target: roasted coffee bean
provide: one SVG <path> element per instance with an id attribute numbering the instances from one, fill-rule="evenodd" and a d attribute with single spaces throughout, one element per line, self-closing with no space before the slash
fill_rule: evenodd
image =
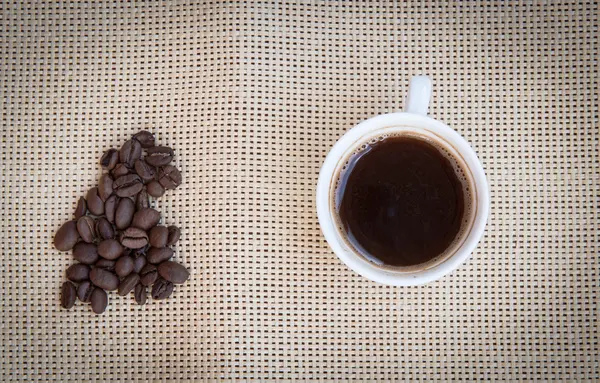
<path id="1" fill-rule="evenodd" d="M 114 271 L 116 262 L 115 260 L 109 260 L 104 258 L 100 258 L 93 267 L 100 268 L 101 268 L 108 271 Z"/>
<path id="2" fill-rule="evenodd" d="M 114 230 L 112 225 L 106 218 L 102 217 L 96 220 L 96 232 L 99 237 L 103 239 L 110 239 L 114 238 Z"/>
<path id="3" fill-rule="evenodd" d="M 142 148 L 140 142 L 134 139 L 130 139 L 124 143 L 119 152 L 119 156 L 120 162 L 126 165 L 130 169 L 134 167 L 135 161 L 141 157 L 142 153 Z"/>
<path id="4" fill-rule="evenodd" d="M 98 188 L 98 193 L 102 201 L 106 201 L 110 196 L 113 192 L 113 179 L 107 174 L 103 174 L 105 175 L 102 175 L 99 181 Z"/>
<path id="5" fill-rule="evenodd" d="M 147 193 L 153 197 L 158 198 L 164 195 L 165 191 L 165 189 L 158 181 L 154 180 L 147 184 Z"/>
<path id="6" fill-rule="evenodd" d="M 117 275 L 121 278 L 123 278 L 130 274 L 134 269 L 134 261 L 132 257 L 127 255 L 128 256 L 121 256 L 117 261 L 115 267 L 115 271 Z"/>
<path id="7" fill-rule="evenodd" d="M 120 296 L 124 296 L 131 292 L 135 287 L 138 283 L 140 279 L 139 275 L 135 273 L 130 273 L 127 277 L 123 279 L 119 285 L 118 289 L 118 293 Z"/>
<path id="8" fill-rule="evenodd" d="M 84 264 L 92 265 L 99 259 L 98 248 L 95 244 L 83 242 L 78 242 L 73 249 L 73 257 L 78 261 Z"/>
<path id="9" fill-rule="evenodd" d="M 178 187 L 182 182 L 182 178 L 181 174 L 179 170 L 173 166 L 168 165 L 158 169 L 158 180 L 162 186 L 166 189 L 174 189 Z"/>
<path id="10" fill-rule="evenodd" d="M 86 201 L 84 197 L 80 197 L 77 204 L 74 215 L 75 215 L 75 220 L 77 220 L 81 217 L 85 215 L 87 212 L 87 205 Z"/>
<path id="11" fill-rule="evenodd" d="M 132 270 L 136 273 L 140 273 L 140 272 L 147 263 L 147 260 L 145 256 L 141 255 L 134 259 L 134 270 Z"/>
<path id="12" fill-rule="evenodd" d="M 176 226 L 169 226 L 168 229 L 168 235 L 167 246 L 171 246 L 178 242 L 179 238 L 180 240 L 181 233 L 180 229 Z"/>
<path id="13" fill-rule="evenodd" d="M 143 184 L 141 179 L 138 175 L 134 174 L 127 174 L 129 175 L 122 176 L 116 179 L 113 184 L 113 189 L 115 193 L 120 197 L 129 197 L 133 196 L 141 191 L 143 187 Z"/>
<path id="14" fill-rule="evenodd" d="M 151 285 L 157 280 L 158 276 L 158 271 L 157 269 L 154 265 L 148 264 L 140 271 L 140 281 L 143 285 L 147 286 Z"/>
<path id="15" fill-rule="evenodd" d="M 133 140 L 134 139 L 141 143 L 142 148 L 149 148 L 154 146 L 155 144 L 155 138 L 153 134 L 147 131 L 141 131 L 139 132 L 133 136 Z"/>
<path id="16" fill-rule="evenodd" d="M 100 288 L 95 288 L 92 293 L 90 300 L 92 309 L 94 313 L 98 314 L 102 314 L 106 310 L 108 303 L 108 296 L 106 292 Z"/>
<path id="17" fill-rule="evenodd" d="M 77 297 L 76 286 L 72 283 L 67 281 L 62 284 L 61 291 L 61 306 L 66 309 L 69 309 L 73 307 Z"/>
<path id="18" fill-rule="evenodd" d="M 135 213 L 132 222 L 132 226 L 145 230 L 149 230 L 153 227 L 159 222 L 161 217 L 159 212 L 151 208 L 143 208 Z"/>
<path id="19" fill-rule="evenodd" d="M 166 246 L 168 239 L 169 232 L 167 227 L 159 225 L 157 225 L 150 230 L 149 235 L 149 244 L 155 248 L 161 248 Z"/>
<path id="20" fill-rule="evenodd" d="M 147 297 L 147 290 L 146 286 L 145 286 L 140 283 L 138 283 L 135 287 L 134 294 L 135 300 L 139 305 L 143 305 L 146 303 Z"/>
<path id="21" fill-rule="evenodd" d="M 148 199 L 148 194 L 145 188 L 138 193 L 138 194 L 136 198 L 136 211 L 138 211 L 144 208 L 146 208 L 150 207 L 149 198 Z"/>
<path id="22" fill-rule="evenodd" d="M 156 146 L 148 149 L 147 151 L 147 155 L 145 159 L 147 163 L 153 166 L 164 166 L 168 164 L 172 161 L 174 154 L 173 150 L 171 148 L 162 146 Z"/>
<path id="23" fill-rule="evenodd" d="M 117 165 L 118 159 L 118 151 L 115 149 L 110 149 L 105 152 L 104 153 L 101 158 L 100 163 L 103 168 L 110 171 L 111 170 Z"/>
<path id="24" fill-rule="evenodd" d="M 114 194 L 108 198 L 105 203 L 105 214 L 106 218 L 110 223 L 114 223 L 115 215 L 118 204 L 120 200 L 119 197 Z"/>
<path id="25" fill-rule="evenodd" d="M 88 209 L 93 215 L 100 216 L 104 214 L 104 202 L 98 194 L 98 188 L 94 187 L 89 190 L 86 197 L 87 205 Z"/>
<path id="26" fill-rule="evenodd" d="M 152 298 L 158 300 L 166 299 L 172 294 L 174 287 L 173 283 L 164 279 L 160 278 L 153 284 L 152 290 Z"/>
<path id="27" fill-rule="evenodd" d="M 81 238 L 84 242 L 91 243 L 95 240 L 96 236 L 96 222 L 92 217 L 88 216 L 81 216 L 77 222 L 77 229 Z"/>
<path id="28" fill-rule="evenodd" d="M 122 255 L 124 250 L 122 245 L 115 239 L 105 239 L 99 243 L 98 248 L 98 253 L 102 258 L 110 260 L 114 260 L 118 258 Z"/>
<path id="29" fill-rule="evenodd" d="M 54 245 L 57 250 L 62 251 L 67 251 L 72 249 L 78 241 L 80 237 L 78 232 L 77 227 L 76 221 L 68 221 L 59 228 L 55 235 L 54 240 Z"/>
<path id="30" fill-rule="evenodd" d="M 174 252 L 173 250 L 167 247 L 157 248 L 152 246 L 148 251 L 147 256 L 147 260 L 149 263 L 156 264 L 169 260 L 173 256 Z"/>
<path id="31" fill-rule="evenodd" d="M 112 291 L 117 289 L 119 284 L 119 278 L 113 273 L 109 271 L 99 268 L 93 268 L 90 273 L 90 281 L 96 286 L 101 288 L 105 290 Z"/>
<path id="32" fill-rule="evenodd" d="M 190 274 L 188 270 L 183 266 L 175 262 L 171 261 L 167 261 L 161 263 L 158 267 L 158 271 L 160 276 L 166 280 L 175 284 L 182 284 L 188 279 Z"/>
<path id="33" fill-rule="evenodd" d="M 85 281 L 79 285 L 77 289 L 77 296 L 81 302 L 85 303 L 89 303 L 91 299 L 91 296 L 95 288 L 93 284 L 89 281 Z"/>
<path id="34" fill-rule="evenodd" d="M 136 172 L 145 183 L 154 179 L 156 175 L 156 168 L 148 164 L 142 159 L 138 159 L 135 163 L 135 170 Z"/>
<path id="35" fill-rule="evenodd" d="M 111 172 L 111 174 L 114 180 L 123 176 L 130 174 L 130 169 L 124 164 L 118 163 L 115 167 Z M 113 187 L 114 189 L 114 185 L 113 183 Z"/>
<path id="36" fill-rule="evenodd" d="M 117 206 L 115 214 L 115 225 L 118 230 L 123 230 L 130 226 L 135 212 L 135 206 L 133 201 L 129 198 L 121 198 Z"/>
<path id="37" fill-rule="evenodd" d="M 121 244 L 131 249 L 137 249 L 145 247 L 148 243 L 148 238 L 147 234 L 144 230 L 134 227 L 130 227 L 121 233 L 120 240 Z"/>
<path id="38" fill-rule="evenodd" d="M 90 268 L 87 264 L 78 263 L 70 266 L 66 271 L 66 275 L 69 280 L 78 283 L 89 279 Z"/>

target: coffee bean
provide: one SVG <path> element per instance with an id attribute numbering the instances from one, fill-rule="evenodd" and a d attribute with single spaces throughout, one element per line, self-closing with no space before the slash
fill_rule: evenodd
<path id="1" fill-rule="evenodd" d="M 104 258 L 100 258 L 95 264 L 94 267 L 103 269 L 109 271 L 114 271 L 116 262 L 115 260 L 109 260 Z"/>
<path id="2" fill-rule="evenodd" d="M 181 174 L 179 170 L 173 166 L 168 165 L 158 169 L 158 180 L 162 186 L 166 189 L 174 189 L 178 187 L 182 182 L 182 178 Z"/>
<path id="3" fill-rule="evenodd" d="M 174 252 L 173 250 L 167 247 L 159 248 L 151 247 L 147 254 L 147 260 L 149 263 L 156 264 L 169 260 L 173 256 Z"/>
<path id="4" fill-rule="evenodd" d="M 183 266 L 175 262 L 171 261 L 167 261 L 161 263 L 158 267 L 158 271 L 160 276 L 166 280 L 175 284 L 182 284 L 188 279 L 190 274 L 188 270 Z"/>
<path id="5" fill-rule="evenodd" d="M 154 284 L 152 288 L 152 298 L 158 300 L 166 299 L 172 294 L 174 287 L 173 283 L 161 278 L 159 278 Z"/>
<path id="6" fill-rule="evenodd" d="M 72 283 L 67 281 L 62 284 L 61 291 L 61 306 L 66 309 L 69 309 L 73 307 L 77 297 L 76 286 Z"/>
<path id="7" fill-rule="evenodd" d="M 147 184 L 147 193 L 153 197 L 158 198 L 164 195 L 165 191 L 165 189 L 158 181 L 154 180 Z"/>
<path id="8" fill-rule="evenodd" d="M 130 274 L 133 271 L 134 267 L 134 261 L 132 257 L 130 256 L 121 256 L 117 261 L 115 267 L 115 271 L 117 275 L 121 278 L 123 278 Z"/>
<path id="9" fill-rule="evenodd" d="M 119 278 L 113 273 L 109 271 L 99 268 L 93 268 L 90 273 L 90 279 L 92 283 L 96 286 L 101 288 L 105 290 L 112 291 L 117 289 L 119 284 Z"/>
<path id="10" fill-rule="evenodd" d="M 123 176 L 130 174 L 130 169 L 124 164 L 118 163 L 115 167 L 111 172 L 111 174 L 114 180 Z M 113 183 L 113 187 L 114 189 L 114 185 Z"/>
<path id="11" fill-rule="evenodd" d="M 147 291 L 146 286 L 145 286 L 140 283 L 138 283 L 135 287 L 134 294 L 135 300 L 139 305 L 143 305 L 146 303 L 147 297 Z"/>
<path id="12" fill-rule="evenodd" d="M 66 275 L 69 280 L 78 283 L 89 279 L 90 268 L 87 264 L 78 263 L 70 266 L 66 271 Z"/>
<path id="13" fill-rule="evenodd" d="M 123 279 L 119 285 L 118 289 L 118 293 L 120 296 L 124 296 L 131 292 L 135 287 L 138 283 L 140 279 L 139 275 L 135 273 L 130 273 L 127 277 Z"/>
<path id="14" fill-rule="evenodd" d="M 171 148 L 162 146 L 156 146 L 148 149 L 147 151 L 147 155 L 145 159 L 147 163 L 153 166 L 164 166 L 168 164 L 172 161 L 174 154 L 173 150 Z"/>
<path id="15" fill-rule="evenodd" d="M 133 136 L 133 140 L 134 139 L 141 143 L 142 148 L 149 148 L 154 146 L 155 144 L 155 138 L 153 134 L 147 131 L 141 131 L 139 132 Z"/>
<path id="16" fill-rule="evenodd" d="M 91 299 L 91 296 L 95 288 L 93 284 L 89 281 L 85 281 L 79 285 L 77 289 L 77 296 L 81 302 L 85 303 L 89 303 Z"/>
<path id="17" fill-rule="evenodd" d="M 149 235 L 149 244 L 155 248 L 161 248 L 166 246 L 168 240 L 168 236 L 169 232 L 167 227 L 159 225 L 157 225 L 150 230 Z"/>
<path id="18" fill-rule="evenodd" d="M 118 204 L 120 200 L 119 197 L 114 194 L 108 198 L 105 203 L 105 214 L 106 218 L 110 223 L 114 223 L 115 215 Z"/>
<path id="19" fill-rule="evenodd" d="M 101 314 L 105 311 L 108 304 L 108 295 L 103 289 L 99 288 L 95 288 L 92 293 L 90 299 L 91 305 L 93 312 L 97 314 Z"/>
<path id="20" fill-rule="evenodd" d="M 104 202 L 98 194 L 98 188 L 94 187 L 89 190 L 86 197 L 87 205 L 88 209 L 93 215 L 100 216 L 104 214 Z"/>
<path id="21" fill-rule="evenodd" d="M 130 226 L 132 221 L 135 210 L 134 202 L 129 198 L 121 198 L 117 206 L 115 214 L 115 225 L 118 230 L 123 230 Z"/>
<path id="22" fill-rule="evenodd" d="M 116 149 L 109 149 L 103 154 L 100 160 L 100 163 L 103 168 L 110 171 L 111 170 L 117 165 L 118 159 L 118 153 Z"/>
<path id="23" fill-rule="evenodd" d="M 130 227 L 121 233 L 120 240 L 121 244 L 131 249 L 137 249 L 142 248 L 148 244 L 148 237 L 145 231 L 141 229 L 133 227 Z"/>
<path id="24" fill-rule="evenodd" d="M 157 269 L 154 265 L 148 264 L 140 271 L 140 282 L 145 286 L 151 285 L 155 282 L 158 277 L 158 271 Z"/>
<path id="25" fill-rule="evenodd" d="M 81 217 L 85 215 L 87 212 L 87 205 L 86 201 L 84 197 L 80 197 L 77 204 L 74 215 L 75 215 L 75 220 L 77 220 Z"/>
<path id="26" fill-rule="evenodd" d="M 140 273 L 140 272 L 145 265 L 147 264 L 147 260 L 145 256 L 141 255 L 134 259 L 134 270 L 132 270 L 136 273 Z"/>
<path id="27" fill-rule="evenodd" d="M 77 229 L 81 238 L 84 242 L 91 243 L 95 240 L 96 236 L 96 227 L 95 229 L 96 224 L 95 220 L 91 217 L 87 216 L 81 216 L 77 222 Z"/>
<path id="28" fill-rule="evenodd" d="M 98 193 L 102 201 L 106 201 L 110 196 L 113 192 L 113 179 L 107 174 L 103 174 L 105 175 L 102 175 L 99 181 L 98 188 Z"/>
<path id="29" fill-rule="evenodd" d="M 66 251 L 71 250 L 78 241 L 80 237 L 77 228 L 76 221 L 68 221 L 59 228 L 55 235 L 54 240 L 54 245 L 57 250 L 62 251 Z"/>
<path id="30" fill-rule="evenodd" d="M 143 188 L 138 194 L 136 198 L 136 211 L 138 211 L 144 208 L 150 207 L 150 204 L 147 191 L 146 192 L 146 188 Z"/>
<path id="31" fill-rule="evenodd" d="M 113 184 L 113 189 L 116 194 L 120 197 L 129 197 L 133 196 L 141 191 L 143 187 L 143 184 L 141 179 L 138 175 L 134 174 L 127 174 L 129 175 L 122 176 L 116 179 Z"/>
<path id="32" fill-rule="evenodd" d="M 118 258 L 122 255 L 124 250 L 122 245 L 118 241 L 114 239 L 105 239 L 99 243 L 98 248 L 98 253 L 102 258 L 110 260 L 114 260 Z"/>
<path id="33" fill-rule="evenodd" d="M 132 226 L 145 230 L 149 230 L 153 227 L 159 222 L 161 217 L 159 212 L 151 208 L 144 208 L 139 211 L 135 213 L 132 222 Z"/>
<path id="34" fill-rule="evenodd" d="M 98 248 L 95 244 L 83 242 L 78 242 L 73 249 L 73 257 L 78 261 L 84 264 L 93 265 L 99 258 L 98 252 Z"/>
<path id="35" fill-rule="evenodd" d="M 119 156 L 120 162 L 126 165 L 130 169 L 134 167 L 135 161 L 141 157 L 142 153 L 142 148 L 140 142 L 136 140 L 133 139 L 126 141 L 119 151 Z"/>
<path id="36" fill-rule="evenodd" d="M 168 235 L 167 246 L 171 246 L 178 242 L 179 238 L 180 240 L 181 233 L 180 229 L 176 226 L 169 226 L 168 229 Z"/>
<path id="37" fill-rule="evenodd" d="M 103 239 L 110 239 L 114 238 L 114 230 L 112 225 L 106 218 L 102 217 L 96 220 L 96 232 L 99 237 Z"/>
<path id="38" fill-rule="evenodd" d="M 145 183 L 154 179 L 156 175 L 156 169 L 152 166 L 148 164 L 142 159 L 138 159 L 135 163 L 135 168 L 136 172 Z"/>

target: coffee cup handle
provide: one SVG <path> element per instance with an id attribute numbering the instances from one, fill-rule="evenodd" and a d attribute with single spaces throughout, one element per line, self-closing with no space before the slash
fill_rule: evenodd
<path id="1" fill-rule="evenodd" d="M 432 82 L 428 76 L 413 76 L 410 81 L 406 104 L 406 112 L 422 115 L 427 115 L 429 103 L 431 98 L 432 88 Z"/>

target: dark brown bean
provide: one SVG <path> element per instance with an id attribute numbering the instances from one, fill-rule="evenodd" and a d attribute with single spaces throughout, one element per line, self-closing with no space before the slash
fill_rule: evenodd
<path id="1" fill-rule="evenodd" d="M 107 174 L 103 174 L 100 178 L 98 188 L 98 194 L 102 200 L 103 201 L 105 201 L 112 195 L 113 191 L 113 179 Z"/>
<path id="2" fill-rule="evenodd" d="M 109 260 L 104 258 L 100 258 L 93 267 L 99 268 L 103 268 L 102 269 L 113 272 L 115 268 L 116 261 L 114 260 Z"/>
<path id="3" fill-rule="evenodd" d="M 117 289 L 119 284 L 119 278 L 113 273 L 109 271 L 99 268 L 93 268 L 90 273 L 90 281 L 96 286 L 101 288 L 105 290 L 112 291 Z"/>
<path id="4" fill-rule="evenodd" d="M 145 159 L 147 163 L 153 166 L 164 166 L 168 164 L 172 161 L 174 154 L 173 150 L 171 148 L 162 146 L 156 146 L 148 149 L 147 151 L 147 155 Z"/>
<path id="5" fill-rule="evenodd" d="M 94 187 L 89 190 L 86 197 L 87 205 L 89 212 L 94 215 L 100 216 L 104 214 L 104 202 L 98 194 L 98 188 Z"/>
<path id="6" fill-rule="evenodd" d="M 133 168 L 135 161 L 141 157 L 142 153 L 142 147 L 139 141 L 131 139 L 124 143 L 119 152 L 119 156 L 120 162 L 124 164 L 129 168 Z"/>
<path id="7" fill-rule="evenodd" d="M 149 241 L 150 245 L 156 248 L 161 248 L 166 246 L 168 239 L 169 232 L 167 227 L 159 225 L 157 225 L 150 230 L 149 235 Z"/>
<path id="8" fill-rule="evenodd" d="M 75 215 L 75 220 L 77 220 L 81 217 L 85 215 L 87 212 L 87 205 L 86 201 L 84 197 L 80 197 L 77 204 L 74 215 Z"/>
<path id="9" fill-rule="evenodd" d="M 149 230 L 157 224 L 159 223 L 161 217 L 159 212 L 151 208 L 144 208 L 136 212 L 133 218 L 132 222 L 132 226 L 145 230 Z"/>
<path id="10" fill-rule="evenodd" d="M 98 246 L 98 253 L 102 258 L 110 260 L 114 260 L 118 258 L 122 255 L 124 250 L 122 245 L 115 239 L 107 239 L 100 242 Z"/>
<path id="11" fill-rule="evenodd" d="M 178 187 L 182 182 L 182 178 L 181 174 L 179 170 L 173 166 L 168 165 L 163 167 L 159 168 L 158 173 L 158 180 L 161 185 L 166 189 L 174 189 Z"/>
<path id="12" fill-rule="evenodd" d="M 135 273 L 130 273 L 127 277 L 123 279 L 119 285 L 118 289 L 118 293 L 120 296 L 124 296 L 131 292 L 135 287 L 138 283 L 140 279 L 139 275 Z"/>
<path id="13" fill-rule="evenodd" d="M 90 300 L 92 309 L 94 313 L 98 314 L 102 314 L 106 309 L 108 305 L 108 295 L 103 289 L 99 288 L 95 288 L 92 293 Z"/>
<path id="14" fill-rule="evenodd" d="M 113 184 L 113 189 L 115 193 L 120 197 L 131 197 L 135 195 L 141 191 L 144 185 L 140 177 L 136 174 L 127 174 L 129 175 L 122 176 L 116 179 Z"/>
<path id="15" fill-rule="evenodd" d="M 91 296 L 95 288 L 93 284 L 89 281 L 85 281 L 79 285 L 77 289 L 77 296 L 81 302 L 85 303 L 89 303 L 91 299 Z"/>
<path id="16" fill-rule="evenodd" d="M 143 255 L 141 255 L 134 259 L 134 271 L 135 273 L 139 273 L 147 263 L 147 260 L 145 256 Z"/>
<path id="17" fill-rule="evenodd" d="M 115 167 L 111 172 L 111 174 L 114 180 L 115 180 L 120 177 L 130 174 L 130 169 L 124 164 L 118 163 Z M 113 185 L 113 190 L 114 188 L 114 183 Z"/>
<path id="18" fill-rule="evenodd" d="M 150 205 L 148 195 L 148 194 L 145 187 L 138 194 L 136 198 L 136 211 L 138 211 L 144 208 L 146 208 L 150 207 Z"/>
<path id="19" fill-rule="evenodd" d="M 173 250 L 167 247 L 158 248 L 152 247 L 148 250 L 147 257 L 147 262 L 154 264 L 158 264 L 168 260 L 173 256 L 174 252 Z"/>
<path id="20" fill-rule="evenodd" d="M 142 148 L 149 148 L 154 146 L 155 144 L 155 138 L 153 134 L 147 131 L 141 131 L 139 132 L 133 136 L 133 140 L 134 139 L 141 143 Z"/>
<path id="21" fill-rule="evenodd" d="M 135 163 L 135 168 L 136 172 L 145 183 L 154 179 L 156 175 L 156 168 L 148 164 L 142 159 L 138 159 Z"/>
<path id="22" fill-rule="evenodd" d="M 62 251 L 67 251 L 72 249 L 78 241 L 80 237 L 78 232 L 77 227 L 76 221 L 68 221 L 59 228 L 55 235 L 54 240 L 54 245 L 57 250 Z"/>
<path id="23" fill-rule="evenodd" d="M 152 290 L 152 298 L 158 300 L 166 299 L 172 294 L 174 287 L 173 283 L 164 279 L 160 278 L 153 284 Z"/>
<path id="24" fill-rule="evenodd" d="M 148 238 L 147 234 L 144 230 L 134 227 L 130 227 L 121 233 L 120 240 L 121 244 L 131 249 L 137 249 L 145 247 L 148 243 Z"/>
<path id="25" fill-rule="evenodd" d="M 77 298 L 76 286 L 72 283 L 67 281 L 62 284 L 61 291 L 61 306 L 66 309 L 69 309 L 73 307 L 75 302 Z"/>
<path id="26" fill-rule="evenodd" d="M 96 232 L 99 237 L 103 239 L 110 239 L 114 238 L 114 229 L 112 225 L 106 218 L 102 217 L 96 220 Z"/>
<path id="27" fill-rule="evenodd" d="M 148 264 L 141 270 L 140 275 L 140 281 L 143 285 L 147 286 L 151 285 L 155 282 L 158 277 L 158 271 L 157 269 L 154 265 Z"/>
<path id="28" fill-rule="evenodd" d="M 115 215 L 118 204 L 120 200 L 119 197 L 114 194 L 108 198 L 105 203 L 105 214 L 106 218 L 110 223 L 114 223 Z"/>
<path id="29" fill-rule="evenodd" d="M 172 246 L 176 243 L 177 243 L 180 238 L 181 234 L 181 230 L 176 226 L 172 226 L 174 225 L 168 227 L 168 235 L 167 246 Z"/>
<path id="30" fill-rule="evenodd" d="M 115 267 L 115 271 L 117 275 L 121 278 L 123 278 L 130 274 L 134 269 L 134 261 L 132 257 L 127 255 L 125 256 L 121 256 L 117 261 Z"/>
<path id="31" fill-rule="evenodd" d="M 188 270 L 184 266 L 172 261 L 167 261 L 161 263 L 158 267 L 158 271 L 160 276 L 166 280 L 175 284 L 182 284 L 188 279 L 190 274 Z"/>
<path id="32" fill-rule="evenodd" d="M 78 283 L 89 279 L 90 268 L 87 264 L 78 263 L 72 265 L 67 268 L 66 273 L 67 278 L 71 281 Z"/>
<path id="33" fill-rule="evenodd" d="M 92 217 L 88 216 L 81 216 L 77 222 L 77 229 L 81 238 L 84 242 L 91 243 L 95 241 L 96 235 L 96 225 L 95 221 Z"/>
<path id="34" fill-rule="evenodd" d="M 78 261 L 83 264 L 92 265 L 99 259 L 98 250 L 97 246 L 95 244 L 83 242 L 78 242 L 73 249 L 73 257 Z"/>
<path id="35" fill-rule="evenodd" d="M 131 224 L 135 211 L 135 206 L 133 201 L 129 198 L 121 198 L 117 206 L 115 214 L 115 225 L 117 229 L 122 230 L 128 228 Z"/>
<path id="36" fill-rule="evenodd" d="M 147 184 L 147 193 L 153 197 L 155 198 L 159 198 L 164 195 L 165 191 L 165 189 L 158 181 L 154 180 Z"/>
<path id="37" fill-rule="evenodd" d="M 111 170 L 117 165 L 118 159 L 118 153 L 116 149 L 109 149 L 103 154 L 100 160 L 100 163 L 103 168 L 110 171 Z"/>
<path id="38" fill-rule="evenodd" d="M 135 286 L 135 289 L 134 294 L 135 300 L 139 305 L 143 305 L 146 303 L 147 297 L 147 290 L 146 286 L 142 285 L 143 284 L 139 283 Z"/>

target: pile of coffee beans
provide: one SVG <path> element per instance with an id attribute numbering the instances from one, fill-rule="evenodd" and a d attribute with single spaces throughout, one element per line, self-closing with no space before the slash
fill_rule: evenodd
<path id="1" fill-rule="evenodd" d="M 56 232 L 53 245 L 60 251 L 71 251 L 76 262 L 66 270 L 67 281 L 63 283 L 61 291 L 61 307 L 68 309 L 73 307 L 77 299 L 85 303 L 90 303 L 94 313 L 99 314 L 104 312 L 108 304 L 107 291 L 116 291 L 123 297 L 133 291 L 136 303 L 143 305 L 147 299 L 147 288 L 151 287 L 152 299 L 165 299 L 171 295 L 175 284 L 183 284 L 189 278 L 189 271 L 183 266 L 171 260 L 174 252 L 171 248 L 180 238 L 181 232 L 177 226 L 160 226 L 161 214 L 150 206 L 150 197 L 159 198 L 169 189 L 176 189 L 182 182 L 181 172 L 170 164 L 175 154 L 170 147 L 155 146 L 155 136 L 147 131 L 141 131 L 124 143 L 120 150 L 110 149 L 101 156 L 100 163 L 105 172 L 101 177 L 97 186 L 89 190 L 85 198 L 80 198 L 74 213 L 75 219 L 67 222 Z"/>

